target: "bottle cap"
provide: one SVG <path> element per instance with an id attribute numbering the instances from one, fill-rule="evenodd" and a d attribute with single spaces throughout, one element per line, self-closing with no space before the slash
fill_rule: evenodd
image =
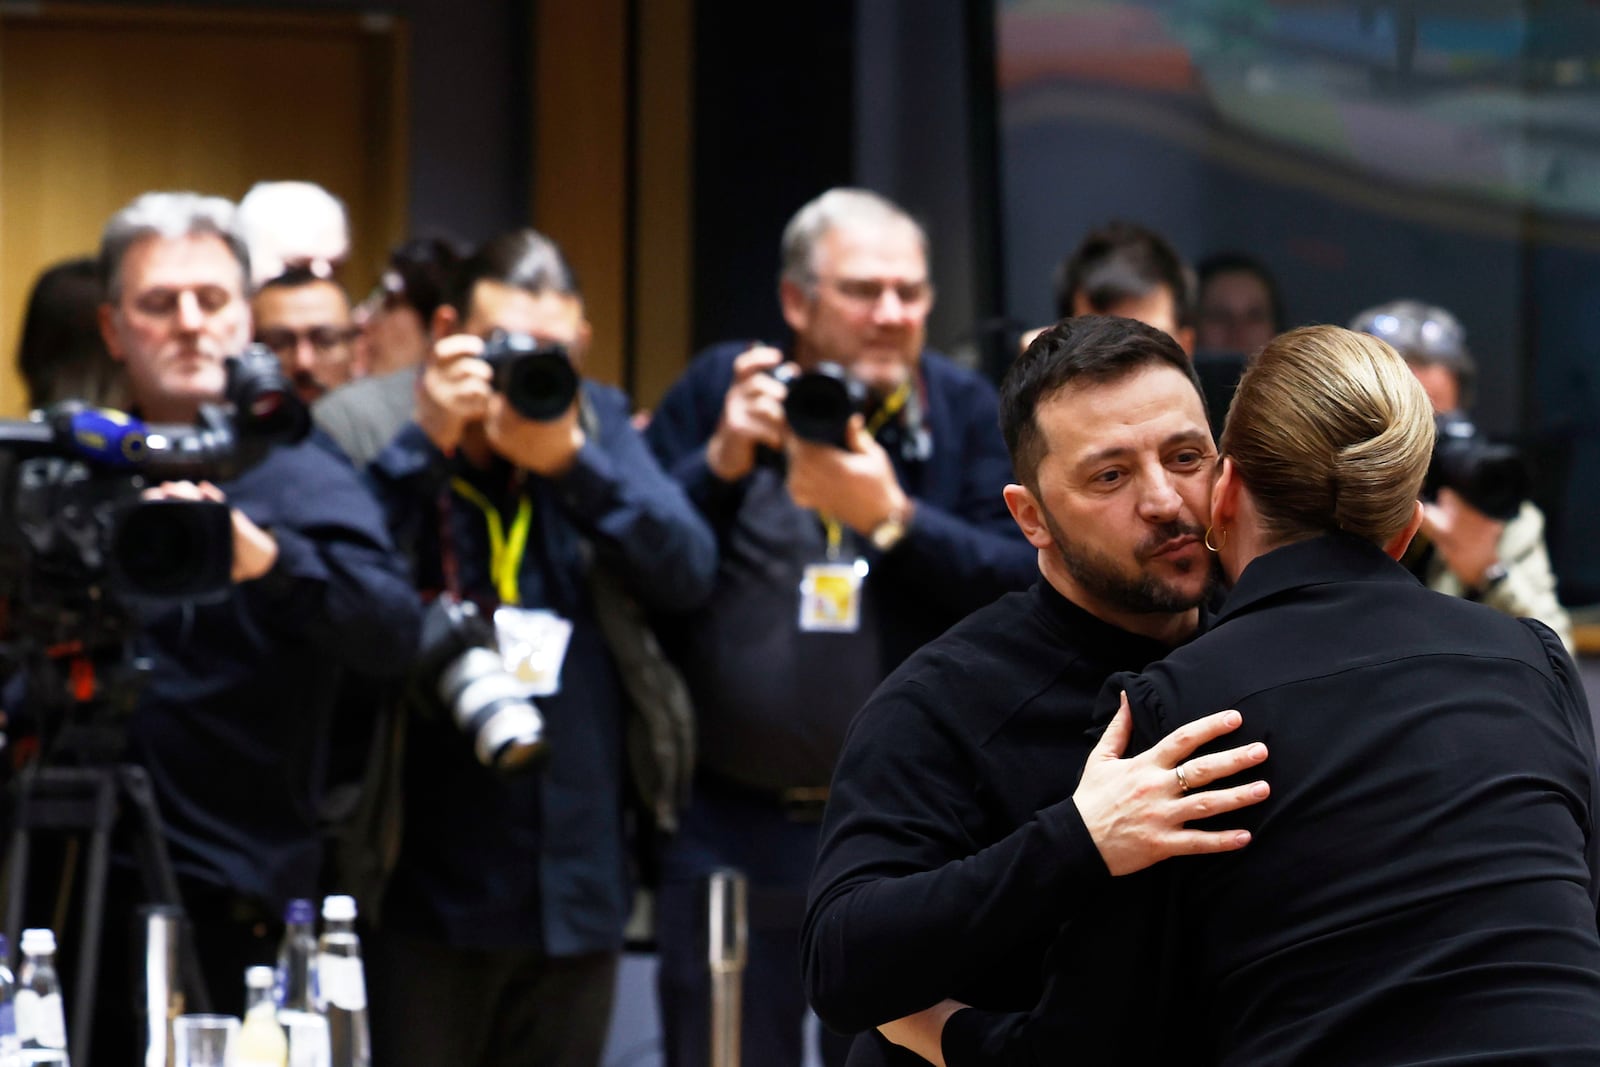
<path id="1" fill-rule="evenodd" d="M 247 989 L 271 989 L 275 983 L 275 972 L 271 966 L 258 965 L 247 967 L 245 974 L 245 984 Z"/>
<path id="2" fill-rule="evenodd" d="M 296 898 L 289 901 L 285 910 L 285 923 L 303 924 L 314 922 L 314 913 L 311 900 L 304 898 Z"/>
<path id="3" fill-rule="evenodd" d="M 21 951 L 26 954 L 52 953 L 56 952 L 56 940 L 53 930 L 45 928 L 24 929 L 21 940 Z"/>
<path id="4" fill-rule="evenodd" d="M 353 897 L 346 895 L 333 895 L 325 897 L 323 902 L 322 913 L 324 920 L 333 921 L 353 921 L 356 916 L 356 904 Z"/>

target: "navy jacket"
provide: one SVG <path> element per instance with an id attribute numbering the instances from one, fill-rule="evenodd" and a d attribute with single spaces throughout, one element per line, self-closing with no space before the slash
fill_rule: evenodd
<path id="1" fill-rule="evenodd" d="M 313 439 L 273 450 L 255 467 L 222 487 L 228 502 L 274 535 L 280 555 L 271 571 L 260 579 L 233 586 L 222 600 L 142 607 L 139 648 L 153 659 L 153 670 L 130 725 L 130 753 L 151 775 L 174 862 L 180 872 L 254 897 L 274 907 L 316 891 L 322 848 L 317 822 L 329 725 L 343 671 L 390 677 L 406 670 L 416 644 L 420 611 L 400 557 L 394 552 L 380 511 L 352 468 Z"/>
<path id="2" fill-rule="evenodd" d="M 735 359 L 746 346 L 726 343 L 699 355 L 658 406 L 648 430 L 649 441 L 665 467 L 683 485 L 717 534 L 720 556 L 717 590 L 705 608 L 670 634 L 701 718 L 701 763 L 722 776 L 763 788 L 822 785 L 828 782 L 849 719 L 883 678 L 914 649 L 1005 592 L 1026 588 L 1037 576 L 1037 556 L 1012 521 L 1001 494 L 1012 473 L 999 429 L 995 390 L 985 379 L 933 351 L 922 352 L 916 385 L 922 425 L 910 425 L 902 413 L 878 434 L 916 511 L 909 534 L 885 554 L 847 530 L 843 552 L 867 563 L 861 631 L 855 634 L 803 633 L 797 624 L 799 583 L 805 565 L 825 558 L 825 538 L 818 517 L 795 506 L 785 490 L 782 467 L 764 463 L 737 485 L 720 482 L 707 467 L 704 448 L 719 422 Z"/>
<path id="3" fill-rule="evenodd" d="M 450 475 L 464 477 L 496 505 L 508 529 L 523 493 L 532 500 L 533 525 L 518 573 L 521 607 L 551 609 L 574 623 L 558 694 L 536 699 L 546 722 L 547 757 L 542 765 L 519 775 L 503 776 L 476 761 L 469 736 L 437 713 L 412 718 L 403 783 L 406 807 L 401 853 L 384 902 L 384 923 L 462 948 L 540 948 L 554 956 L 619 950 L 630 904 L 624 842 L 623 690 L 590 603 L 586 574 L 594 557 L 604 561 L 648 610 L 693 609 L 710 591 L 717 559 L 712 536 L 678 486 L 662 472 L 629 421 L 628 402 L 618 391 L 588 382 L 583 386 L 601 430 L 582 447 L 572 469 L 556 480 L 520 475 L 502 460 L 485 471 L 443 456 L 414 422 L 406 426 L 369 466 L 400 544 L 413 552 L 419 588 L 441 588 L 440 525 L 445 526 L 458 564 L 461 593 L 493 608 L 496 589 L 488 574 L 489 544 L 484 512 L 447 488 Z"/>

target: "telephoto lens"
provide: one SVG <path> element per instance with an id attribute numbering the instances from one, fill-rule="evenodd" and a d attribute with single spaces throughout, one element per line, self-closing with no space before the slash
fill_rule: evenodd
<path id="1" fill-rule="evenodd" d="M 419 668 L 439 707 L 471 740 L 478 760 L 486 766 L 509 773 L 526 767 L 538 760 L 545 751 L 544 722 L 524 683 L 505 669 L 492 627 L 472 602 L 441 594 L 429 607 L 423 619 Z"/>
<path id="2" fill-rule="evenodd" d="M 544 422 L 554 421 L 569 410 L 578 393 L 579 377 L 566 348 L 558 344 L 545 344 L 528 335 L 496 330 L 489 338 L 481 356 L 494 369 L 493 387 L 505 396 L 513 409 L 526 418 Z"/>

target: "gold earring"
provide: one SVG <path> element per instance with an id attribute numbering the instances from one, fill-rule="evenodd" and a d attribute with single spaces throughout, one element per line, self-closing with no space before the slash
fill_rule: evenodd
<path id="1" fill-rule="evenodd" d="M 1205 533 L 1203 540 L 1205 547 L 1209 550 L 1214 553 L 1220 552 L 1226 543 L 1227 531 L 1225 527 L 1220 530 L 1221 538 L 1221 543 L 1216 545 L 1211 544 L 1212 527 L 1208 527 Z"/>

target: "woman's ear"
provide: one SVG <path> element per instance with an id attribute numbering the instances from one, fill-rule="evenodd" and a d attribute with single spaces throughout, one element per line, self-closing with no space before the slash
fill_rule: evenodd
<path id="1" fill-rule="evenodd" d="M 1212 528 L 1225 529 L 1237 519 L 1241 481 L 1231 458 L 1222 456 L 1218 464 L 1218 473 L 1213 483 L 1211 500 L 1210 521 Z"/>
<path id="2" fill-rule="evenodd" d="M 1392 558 L 1398 561 L 1404 556 L 1411 542 L 1419 530 L 1424 520 L 1425 514 L 1424 506 L 1420 501 L 1416 501 L 1413 515 L 1407 526 L 1394 536 L 1384 547 L 1385 552 Z"/>

